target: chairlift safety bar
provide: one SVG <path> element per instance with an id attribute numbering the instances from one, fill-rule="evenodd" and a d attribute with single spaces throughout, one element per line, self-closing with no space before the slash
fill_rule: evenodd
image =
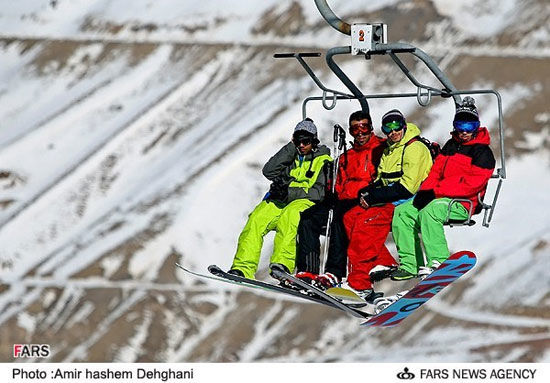
<path id="1" fill-rule="evenodd" d="M 489 89 L 480 89 L 476 90 L 459 90 L 451 92 L 444 92 L 440 91 L 434 92 L 431 94 L 445 98 L 455 95 L 467 95 L 488 94 L 492 94 L 496 97 L 498 110 L 498 125 L 500 152 L 501 168 L 497 169 L 497 173 L 491 177 L 506 179 L 506 172 L 504 150 L 503 114 L 502 113 L 502 99 L 500 95 L 497 91 Z M 418 93 L 405 93 L 401 92 L 399 93 L 371 94 L 362 96 L 366 99 L 402 98 L 413 97 L 418 97 Z M 313 96 L 305 98 L 302 104 L 302 114 L 303 118 L 307 118 L 307 103 L 311 101 L 322 100 L 323 97 Z M 354 99 L 354 97 L 350 95 L 344 96 L 337 96 L 336 100 L 347 100 Z M 422 96 L 427 96 L 428 93 L 424 92 L 423 91 Z"/>

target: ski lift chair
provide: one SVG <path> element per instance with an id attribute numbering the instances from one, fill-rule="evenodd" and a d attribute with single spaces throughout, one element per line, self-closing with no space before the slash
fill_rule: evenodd
<path id="1" fill-rule="evenodd" d="M 473 202 L 468 199 L 457 198 L 453 198 L 449 204 L 447 215 L 445 220 L 444 225 L 447 225 L 451 227 L 456 226 L 473 226 L 476 222 L 472 219 L 473 211 Z M 451 210 L 453 205 L 461 203 L 461 202 L 468 203 L 468 216 L 466 220 L 459 220 L 450 218 Z M 478 198 L 479 200 L 479 193 Z"/>
<path id="2" fill-rule="evenodd" d="M 447 216 L 444 225 L 448 225 L 449 227 L 458 226 L 473 226 L 477 222 L 472 219 L 472 216 L 478 213 L 484 212 L 483 223 L 481 224 L 485 227 L 489 227 L 489 223 L 491 222 L 494 211 L 502 183 L 503 178 L 499 178 L 499 182 L 496 190 L 491 204 L 486 204 L 481 197 L 481 193 L 478 193 L 478 206 L 482 209 L 478 212 L 473 211 L 473 204 L 471 200 L 458 198 L 452 199 L 449 205 Z M 468 212 L 468 218 L 465 220 L 460 220 L 450 219 L 451 207 L 456 203 L 460 203 L 464 202 L 469 205 Z M 498 178 L 498 175 L 493 175 L 492 178 Z"/>
<path id="3" fill-rule="evenodd" d="M 460 104 L 462 95 L 491 94 L 496 97 L 498 109 L 498 124 L 501 166 L 491 178 L 500 179 L 491 204 L 484 203 L 479 196 L 479 205 L 484 212 L 483 226 L 488 227 L 491 221 L 503 181 L 506 177 L 505 165 L 502 102 L 500 94 L 496 91 L 491 89 L 473 90 L 458 90 L 428 54 L 416 47 L 406 43 L 387 43 L 387 24 L 367 24 L 363 23 L 351 25 L 341 20 L 330 8 L 325 0 L 314 0 L 317 8 L 327 23 L 340 32 L 351 36 L 351 46 L 335 47 L 328 50 L 325 57 L 327 64 L 332 71 L 352 93 L 347 93 L 327 88 L 319 79 L 303 58 L 318 58 L 322 54 L 317 52 L 297 53 L 275 53 L 274 58 L 295 58 L 322 91 L 322 96 L 307 97 L 302 104 L 302 117 L 307 118 L 307 103 L 311 101 L 321 101 L 323 106 L 327 110 L 333 110 L 339 100 L 357 100 L 365 112 L 369 112 L 368 99 L 415 97 L 420 106 L 425 107 L 429 105 L 433 96 L 439 96 L 443 98 L 453 98 L 455 104 Z M 344 54 L 362 55 L 368 60 L 375 55 L 388 55 L 416 88 L 417 92 L 376 94 L 365 95 L 334 61 L 334 56 Z M 396 54 L 411 54 L 422 61 L 444 87 L 439 89 L 420 83 Z M 456 226 L 472 226 L 476 222 L 471 218 L 474 213 L 471 201 L 463 199 L 454 199 L 451 204 L 465 202 L 469 203 L 469 211 L 468 218 L 462 222 L 449 219 L 450 209 L 445 224 L 451 227 Z"/>

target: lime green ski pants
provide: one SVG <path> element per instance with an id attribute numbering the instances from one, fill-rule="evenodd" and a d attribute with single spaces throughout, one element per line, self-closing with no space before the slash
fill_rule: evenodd
<path id="1" fill-rule="evenodd" d="M 400 268 L 414 274 L 418 274 L 418 267 L 425 265 L 419 236 L 420 232 L 426 254 L 427 266 L 432 267 L 433 261 L 444 262 L 450 254 L 445 236 L 443 225 L 447 217 L 449 210 L 450 198 L 439 198 L 433 200 L 425 207 L 419 211 L 414 207 L 411 200 L 395 208 L 392 224 L 392 233 L 400 259 Z M 464 220 L 468 219 L 468 212 L 462 204 L 454 202 L 451 207 L 449 219 Z"/>
<path id="2" fill-rule="evenodd" d="M 247 278 L 254 278 L 259 263 L 264 236 L 270 231 L 275 230 L 274 247 L 270 262 L 284 264 L 292 273 L 295 267 L 296 253 L 296 236 L 301 212 L 312 206 L 314 202 L 304 199 L 297 199 L 286 205 L 271 201 L 261 201 L 251 213 L 245 226 L 239 237 L 237 249 L 232 268 L 241 270 Z"/>

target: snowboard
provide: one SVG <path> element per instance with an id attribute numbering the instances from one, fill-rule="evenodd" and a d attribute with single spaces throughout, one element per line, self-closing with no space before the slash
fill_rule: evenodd
<path id="1" fill-rule="evenodd" d="M 397 325 L 444 288 L 458 279 L 475 266 L 477 260 L 475 254 L 469 251 L 461 251 L 453 254 L 434 271 L 400 298 L 360 325 L 371 327 L 392 327 Z"/>
<path id="2" fill-rule="evenodd" d="M 326 294 L 327 294 L 342 301 L 344 303 L 351 304 L 361 302 L 365 303 L 365 300 L 358 295 L 353 291 L 349 289 L 341 287 L 333 287 L 325 290 Z M 383 297 L 384 293 L 382 292 L 376 292 L 373 298 L 369 299 L 369 302 L 373 301 L 377 298 Z"/>
<path id="3" fill-rule="evenodd" d="M 360 302 L 364 302 L 364 300 L 355 293 L 353 291 L 340 287 L 333 287 L 326 290 L 325 289 L 326 294 L 343 301 L 344 302 L 353 302 L 357 303 Z"/>

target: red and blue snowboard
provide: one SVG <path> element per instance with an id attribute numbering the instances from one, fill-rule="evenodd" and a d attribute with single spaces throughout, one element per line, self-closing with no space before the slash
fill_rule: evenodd
<path id="1" fill-rule="evenodd" d="M 433 272 L 398 300 L 362 324 L 364 326 L 370 326 L 391 327 L 397 325 L 411 314 L 418 308 L 442 290 L 443 288 L 452 283 L 473 268 L 476 263 L 476 258 L 475 254 L 469 251 L 461 251 L 453 254 Z"/>

